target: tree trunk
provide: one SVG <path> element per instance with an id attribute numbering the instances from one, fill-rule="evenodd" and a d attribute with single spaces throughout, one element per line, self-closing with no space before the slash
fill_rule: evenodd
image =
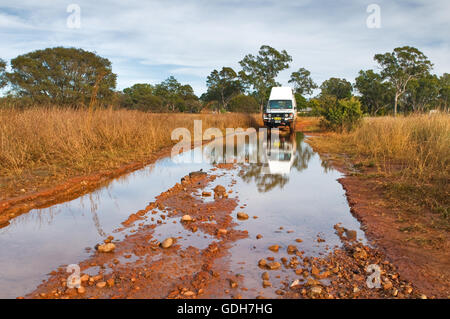
<path id="1" fill-rule="evenodd" d="M 397 113 L 398 97 L 399 97 L 397 93 L 395 95 L 394 113 L 394 117 L 396 117 Z"/>

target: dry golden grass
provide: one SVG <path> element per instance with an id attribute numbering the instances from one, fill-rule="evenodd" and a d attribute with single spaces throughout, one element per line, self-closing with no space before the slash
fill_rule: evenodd
<path id="1" fill-rule="evenodd" d="M 367 118 L 357 129 L 350 133 L 329 135 L 335 143 L 335 147 L 344 149 L 346 153 L 355 154 L 361 154 L 377 164 L 384 172 L 389 173 L 392 164 L 397 164 L 402 166 L 404 172 L 421 179 L 428 179 L 439 176 L 448 178 L 450 163 L 450 117 L 446 114 L 439 114 L 435 115 L 419 115 L 395 118 L 391 117 Z"/>
<path id="2" fill-rule="evenodd" d="M 49 177 L 58 179 L 79 174 L 84 174 L 103 169 L 113 168 L 128 162 L 144 159 L 152 153 L 171 144 L 171 131 L 178 127 L 186 127 L 192 131 L 194 119 L 202 119 L 203 130 L 209 127 L 215 127 L 222 129 L 229 127 L 249 127 L 255 125 L 257 117 L 241 114 L 156 114 L 125 110 L 95 110 L 91 112 L 84 110 L 60 109 L 53 107 L 46 108 L 33 108 L 24 110 L 0 109 L 0 188 L 22 181 L 35 175 Z"/>
<path id="3" fill-rule="evenodd" d="M 350 155 L 355 163 L 368 166 L 376 166 L 380 174 L 391 179 L 387 189 L 390 194 L 405 201 L 420 203 L 422 207 L 427 207 L 435 211 L 441 212 L 444 217 L 448 218 L 449 212 L 450 148 L 450 116 L 445 113 L 430 115 L 415 115 L 403 117 L 388 117 L 366 118 L 360 126 L 352 132 L 342 134 L 332 133 L 311 142 L 323 151 L 334 153 L 344 153 Z"/>

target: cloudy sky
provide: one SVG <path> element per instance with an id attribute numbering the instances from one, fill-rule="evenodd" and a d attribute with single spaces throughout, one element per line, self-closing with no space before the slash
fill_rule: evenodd
<path id="1" fill-rule="evenodd" d="M 281 73 L 278 80 L 285 85 L 291 72 L 300 67 L 310 70 L 315 81 L 319 83 L 331 77 L 341 77 L 353 81 L 360 69 L 376 68 L 373 58 L 374 54 L 387 52 L 398 46 L 409 45 L 417 47 L 425 53 L 434 64 L 434 73 L 450 72 L 450 1 L 446 0 L 367 0 L 336 0 L 332 1 L 310 0 L 196 0 L 167 0 L 161 1 L 121 0 L 67 0 L 0 0 L 0 58 L 7 60 L 33 50 L 56 46 L 77 47 L 92 51 L 111 60 L 114 72 L 118 74 L 118 90 L 136 83 L 157 83 L 172 75 L 182 82 L 191 84 L 198 95 L 205 91 L 205 78 L 213 70 L 227 65 L 239 70 L 238 62 L 248 53 L 256 53 L 261 45 L 266 44 L 280 50 L 285 49 L 294 58 L 290 69 Z M 381 23 L 380 28 L 369 28 L 366 21 L 373 12 L 367 12 L 370 4 L 377 4 L 380 10 Z M 80 28 L 70 28 L 71 14 L 67 11 L 69 4 L 77 4 L 81 10 Z"/>

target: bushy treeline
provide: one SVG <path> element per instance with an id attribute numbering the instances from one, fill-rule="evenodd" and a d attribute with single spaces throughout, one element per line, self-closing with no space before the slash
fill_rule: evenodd
<path id="1" fill-rule="evenodd" d="M 288 68 L 292 58 L 285 50 L 280 51 L 263 44 L 256 55 L 248 54 L 239 62 L 241 69 L 236 71 L 228 67 L 212 71 L 206 80 L 207 92 L 198 98 L 189 84 L 182 84 L 172 76 L 159 84 L 139 83 L 120 91 L 116 91 L 116 83 L 117 75 L 113 73 L 110 61 L 95 54 L 81 49 L 57 47 L 34 51 L 17 57 L 11 60 L 11 72 L 7 72 L 7 63 L 0 59 L 0 89 L 6 86 L 11 87 L 8 96 L 2 99 L 25 105 L 30 104 L 55 104 L 65 106 L 98 106 L 115 105 L 126 108 L 152 112 L 187 112 L 194 113 L 206 110 L 217 112 L 261 112 L 266 104 L 272 87 L 282 85 L 275 80 L 279 73 Z M 312 80 L 310 71 L 301 68 L 291 74 L 289 84 L 293 86 L 299 110 L 310 110 L 312 114 L 322 115 L 326 126 L 336 128 L 348 128 L 352 126 L 350 118 L 356 119 L 364 114 L 375 116 L 380 115 L 429 111 L 435 109 L 448 110 L 450 90 L 450 78 L 448 72 L 440 76 L 431 73 L 432 64 L 426 56 L 416 48 L 405 46 L 384 54 L 378 54 L 373 58 L 379 65 L 380 73 L 373 70 L 361 70 L 354 83 L 338 78 L 331 78 L 325 81 L 319 86 Z M 312 96 L 316 89 L 320 89 L 319 94 Z"/>

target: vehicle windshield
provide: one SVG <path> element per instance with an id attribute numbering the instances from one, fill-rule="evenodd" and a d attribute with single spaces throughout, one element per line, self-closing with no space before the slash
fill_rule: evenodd
<path id="1" fill-rule="evenodd" d="M 270 100 L 269 103 L 268 108 L 271 109 L 292 109 L 292 101 L 290 100 Z"/>

